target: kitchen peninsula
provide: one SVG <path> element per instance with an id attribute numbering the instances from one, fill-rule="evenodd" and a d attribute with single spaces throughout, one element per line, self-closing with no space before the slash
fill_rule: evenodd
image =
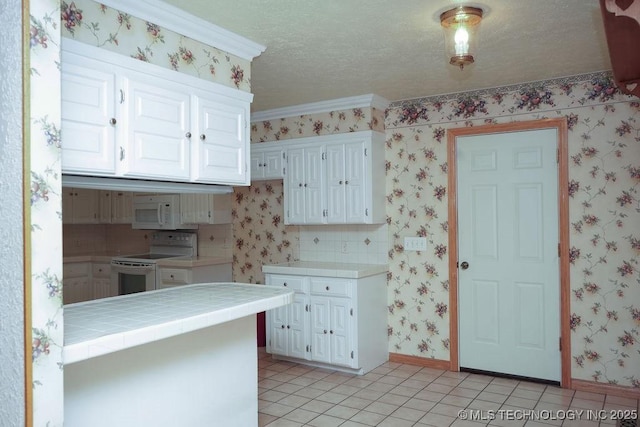
<path id="1" fill-rule="evenodd" d="M 266 286 L 231 283 L 205 283 L 89 301 L 64 306 L 65 329 L 64 362 L 65 426 L 171 426 L 182 425 L 195 426 L 228 425 L 257 426 L 257 360 L 255 314 L 292 303 L 293 291 Z"/>

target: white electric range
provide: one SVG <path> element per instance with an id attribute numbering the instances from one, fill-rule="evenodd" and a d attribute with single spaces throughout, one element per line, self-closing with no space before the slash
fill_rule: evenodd
<path id="1" fill-rule="evenodd" d="M 197 256 L 197 236 L 196 232 L 180 231 L 154 231 L 151 235 L 151 243 L 149 252 L 145 253 L 119 256 L 113 257 L 111 261 L 111 279 L 113 288 L 117 288 L 118 295 L 122 295 L 158 289 L 159 279 L 157 261 L 168 258 L 184 258 Z"/>

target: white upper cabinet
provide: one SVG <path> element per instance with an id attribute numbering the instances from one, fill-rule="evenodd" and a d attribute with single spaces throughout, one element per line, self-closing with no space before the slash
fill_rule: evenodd
<path id="1" fill-rule="evenodd" d="M 325 194 L 323 161 L 324 155 L 324 146 L 309 145 L 304 147 L 300 146 L 289 148 L 288 153 L 288 171 L 285 182 L 285 208 L 287 212 L 284 223 L 291 224 L 323 224 L 326 213 L 324 207 Z"/>
<path id="2" fill-rule="evenodd" d="M 180 206 L 181 222 L 185 224 L 227 224 L 232 222 L 231 213 L 231 208 L 232 198 L 231 194 L 180 194 Z"/>
<path id="3" fill-rule="evenodd" d="M 116 167 L 114 146 L 115 142 L 117 121 L 115 103 L 115 93 L 116 75 L 114 70 L 106 64 L 70 53 L 64 56 L 65 64 L 61 79 L 62 91 L 61 95 L 62 125 L 63 134 L 62 167 L 65 172 L 103 174 L 111 175 L 115 173 Z"/>
<path id="4" fill-rule="evenodd" d="M 267 143 L 251 144 L 251 151 L 250 159 L 251 171 L 251 181 L 278 179 L 283 179 L 285 175 L 286 155 L 286 150 L 283 148 L 284 144 L 277 142 L 275 143 Z"/>
<path id="5" fill-rule="evenodd" d="M 193 159 L 192 180 L 199 182 L 219 182 L 245 184 L 249 179 L 248 174 L 248 162 L 247 157 L 249 140 L 247 134 L 248 130 L 247 126 L 249 111 L 248 104 L 228 99 L 223 102 L 203 95 L 194 97 L 197 122 L 192 127 L 197 130 L 197 135 L 193 134 L 192 153 Z"/>
<path id="6" fill-rule="evenodd" d="M 130 73 L 122 81 L 125 96 L 124 109 L 125 133 L 118 148 L 118 154 L 122 167 L 122 174 L 128 177 L 155 178 L 185 181 L 189 179 L 190 169 L 190 142 L 187 134 L 191 130 L 190 113 L 190 95 L 186 93 L 183 86 L 137 73 Z"/>
<path id="7" fill-rule="evenodd" d="M 68 39 L 64 39 L 62 53 L 62 172 L 68 174 L 121 177 L 156 180 L 231 185 L 249 185 L 249 110 L 252 94 L 153 65 Z"/>
<path id="8" fill-rule="evenodd" d="M 287 167 L 284 182 L 285 224 L 364 224 L 381 223 L 386 220 L 385 209 L 384 134 L 370 131 L 358 132 L 292 140 L 286 144 Z"/>

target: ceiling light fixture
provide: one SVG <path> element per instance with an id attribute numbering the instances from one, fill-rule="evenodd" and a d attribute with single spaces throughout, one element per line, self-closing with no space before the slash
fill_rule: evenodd
<path id="1" fill-rule="evenodd" d="M 459 66 L 462 71 L 465 65 L 473 63 L 479 25 L 483 16 L 483 10 L 477 7 L 465 6 L 461 6 L 444 12 L 440 15 L 440 21 L 444 30 L 445 48 L 450 59 L 449 64 Z"/>

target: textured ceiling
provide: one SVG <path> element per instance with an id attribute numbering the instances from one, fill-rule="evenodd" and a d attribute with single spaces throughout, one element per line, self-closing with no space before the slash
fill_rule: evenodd
<path id="1" fill-rule="evenodd" d="M 266 50 L 252 62 L 253 112 L 308 103 L 373 93 L 392 101 L 487 88 L 606 70 L 611 68 L 598 0 L 490 0 L 463 3 L 447 0 L 404 0 L 395 2 L 382 0 L 165 0 L 170 4 L 265 46 Z M 462 71 L 450 65 L 444 53 L 443 36 L 437 15 L 457 3 L 479 6 L 487 11 L 481 25 L 476 62 Z"/>

